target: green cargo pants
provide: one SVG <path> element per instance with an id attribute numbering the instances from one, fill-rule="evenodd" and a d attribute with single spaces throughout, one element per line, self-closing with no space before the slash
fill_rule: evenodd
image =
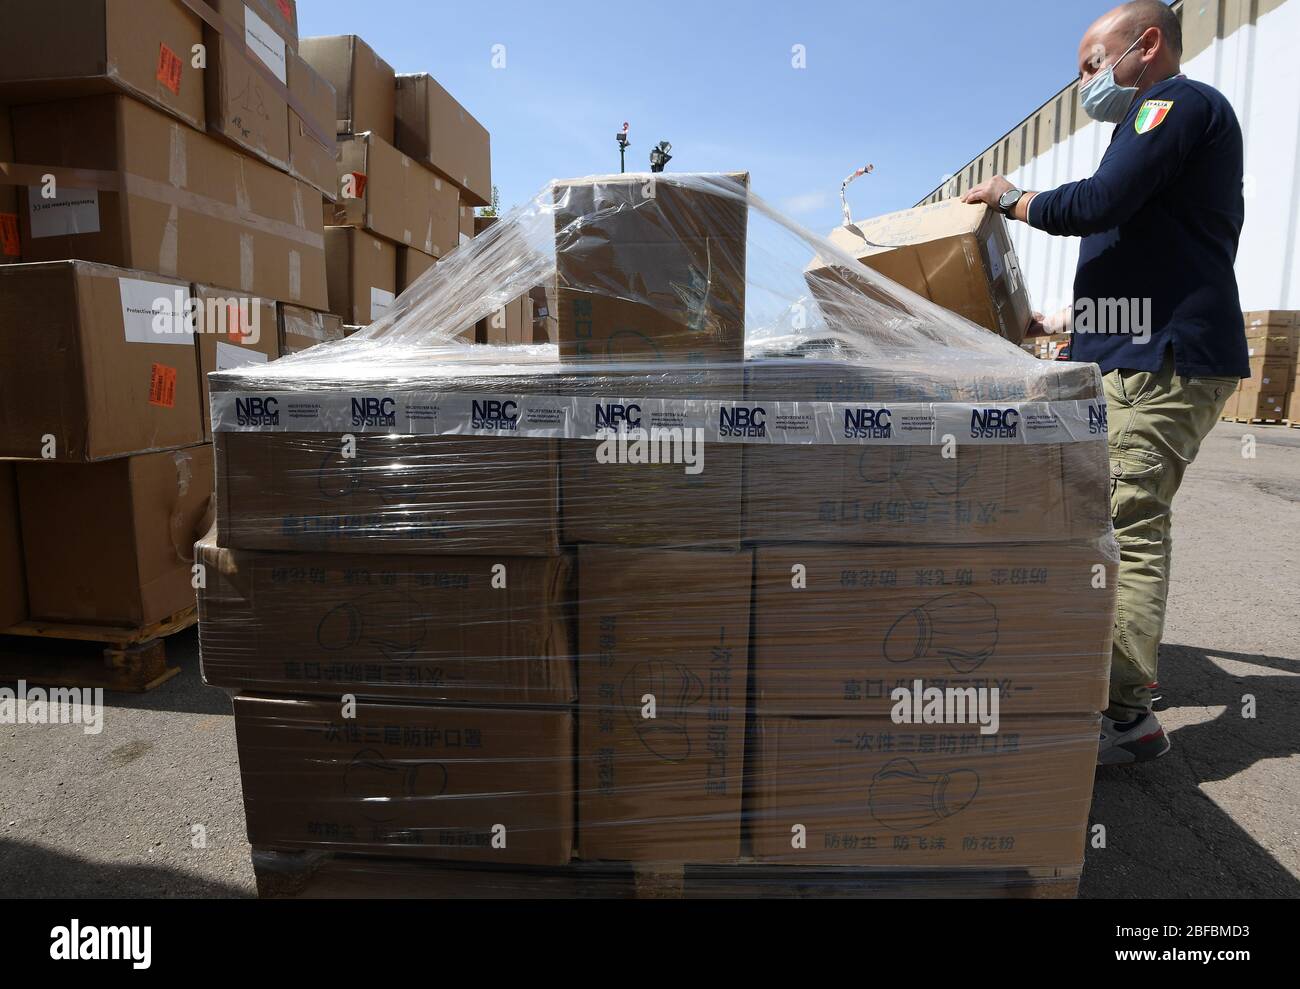
<path id="1" fill-rule="evenodd" d="M 1184 377 L 1175 373 L 1172 349 L 1158 372 L 1115 369 L 1104 375 L 1112 488 L 1111 497 L 1113 523 L 1120 550 L 1108 717 L 1127 721 L 1151 709 L 1150 684 L 1157 679 L 1158 650 L 1163 631 L 1171 563 L 1171 505 L 1185 473 L 1239 381 L 1234 377 Z"/>

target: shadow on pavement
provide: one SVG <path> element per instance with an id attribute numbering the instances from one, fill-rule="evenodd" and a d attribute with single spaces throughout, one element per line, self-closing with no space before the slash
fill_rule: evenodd
<path id="1" fill-rule="evenodd" d="M 1130 767 L 1106 767 L 1097 771 L 1090 824 L 1106 826 L 1106 849 L 1088 848 L 1080 894 L 1089 897 L 1300 897 L 1300 880 L 1200 787 L 1204 784 L 1227 780 L 1265 760 L 1285 759 L 1300 751 L 1300 660 L 1166 644 L 1161 646 L 1160 675 L 1170 709 L 1162 718 L 1167 726 L 1176 721 L 1178 708 L 1227 708 L 1208 721 L 1170 729 L 1172 752 L 1156 762 Z M 1295 798 L 1286 773 L 1276 767 L 1261 767 L 1251 775 L 1250 817 L 1275 845 L 1295 840 Z M 1282 675 L 1239 675 L 1223 671 L 1214 658 L 1277 671 Z M 1257 717 L 1242 718 L 1243 694 L 1255 697 Z"/>
<path id="2" fill-rule="evenodd" d="M 247 897 L 250 893 L 237 886 L 216 881 L 170 867 L 90 861 L 25 842 L 0 840 L 0 898 L 216 898 Z"/>

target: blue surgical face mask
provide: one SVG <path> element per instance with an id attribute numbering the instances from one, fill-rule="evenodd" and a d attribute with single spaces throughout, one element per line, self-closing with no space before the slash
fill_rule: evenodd
<path id="1" fill-rule="evenodd" d="M 1100 122 L 1117 123 L 1123 120 L 1133 102 L 1138 90 L 1136 85 L 1127 87 L 1119 86 L 1114 79 L 1114 69 L 1119 63 L 1141 40 L 1140 35 L 1115 61 L 1112 65 L 1098 72 L 1080 91 L 1083 108 L 1089 117 Z M 1135 83 L 1139 82 L 1146 69 L 1145 65 Z"/>

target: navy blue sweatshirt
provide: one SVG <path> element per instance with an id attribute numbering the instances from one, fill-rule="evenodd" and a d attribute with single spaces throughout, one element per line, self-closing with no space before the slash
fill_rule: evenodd
<path id="1" fill-rule="evenodd" d="M 1249 365 L 1234 265 L 1244 214 L 1242 135 L 1234 111 L 1224 96 L 1208 85 L 1178 76 L 1159 82 L 1135 100 L 1124 120 L 1116 125 L 1110 144 L 1094 176 L 1037 194 L 1028 205 L 1028 223 L 1051 234 L 1082 237 L 1074 286 L 1075 305 L 1071 360 L 1098 363 L 1104 373 L 1117 368 L 1156 371 L 1172 346 L 1178 374 L 1248 377 Z M 1139 344 L 1144 302 L 1148 298 L 1150 340 Z M 1105 300 L 1135 300 L 1122 318 Z M 1094 332 L 1079 332 L 1089 314 Z"/>

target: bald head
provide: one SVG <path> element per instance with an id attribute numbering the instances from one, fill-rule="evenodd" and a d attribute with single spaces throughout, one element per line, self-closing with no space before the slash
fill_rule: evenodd
<path id="1" fill-rule="evenodd" d="M 1159 0 L 1133 0 L 1107 12 L 1095 21 L 1085 33 L 1079 48 L 1080 81 L 1085 84 L 1101 69 L 1114 65 L 1116 82 L 1123 86 L 1137 85 L 1141 91 L 1178 72 L 1182 47 L 1181 29 L 1177 16 L 1169 6 Z"/>

